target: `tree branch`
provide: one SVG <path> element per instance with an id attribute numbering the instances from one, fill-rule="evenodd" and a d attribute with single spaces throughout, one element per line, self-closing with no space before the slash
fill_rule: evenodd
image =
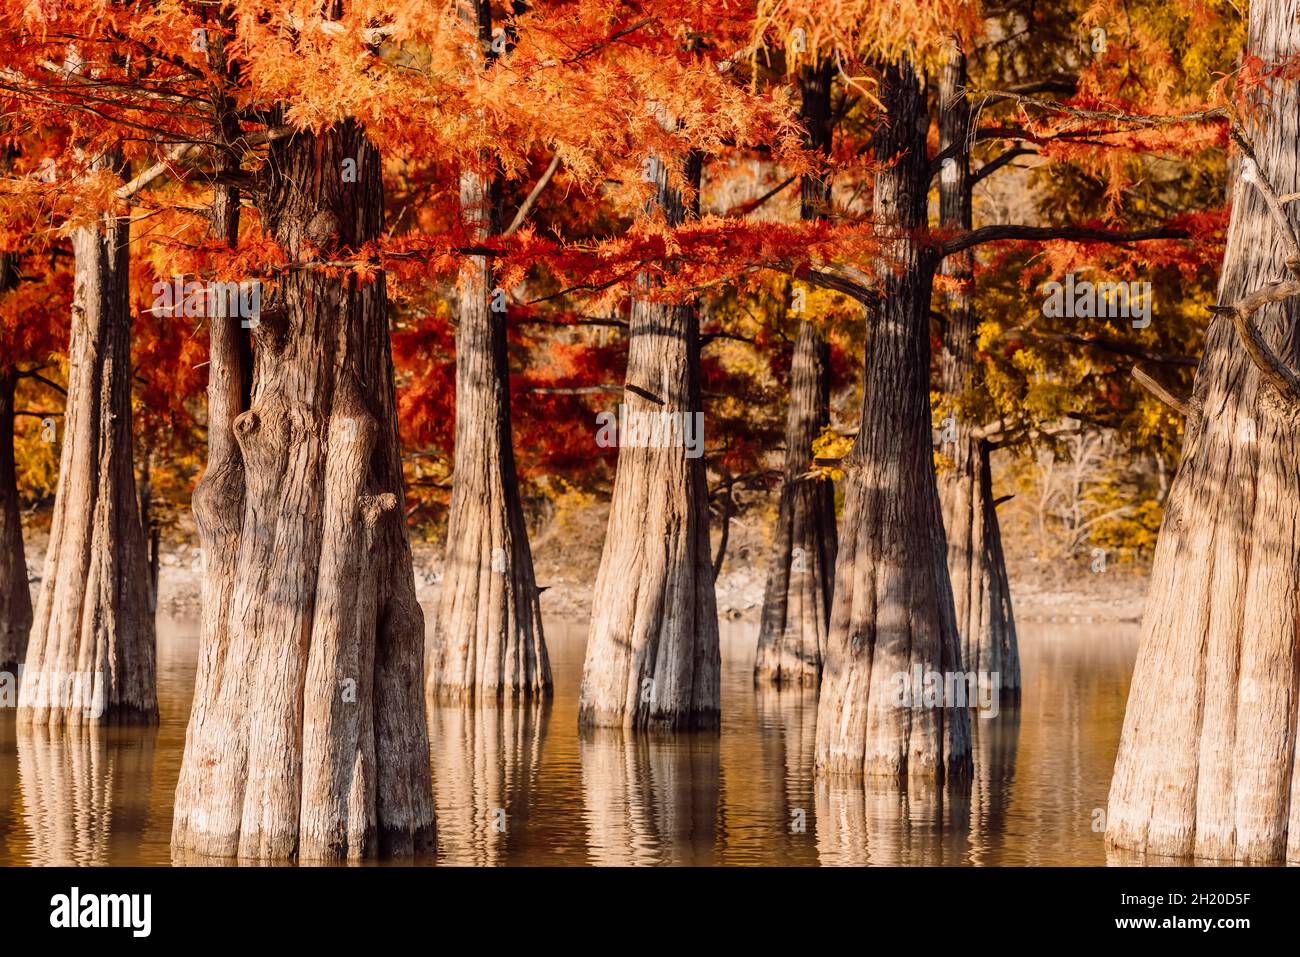
<path id="1" fill-rule="evenodd" d="M 1181 399 L 1168 390 L 1160 383 L 1143 371 L 1140 367 L 1135 365 L 1131 370 L 1132 377 L 1145 389 L 1162 402 L 1179 414 L 1186 418 L 1190 416 L 1190 406 L 1188 400 Z"/>
<path id="2" fill-rule="evenodd" d="M 1210 312 L 1230 317 L 1248 354 L 1263 377 L 1273 388 L 1281 399 L 1293 408 L 1300 408 L 1300 380 L 1264 342 L 1251 321 L 1252 314 L 1266 304 L 1283 301 L 1300 294 L 1300 280 L 1270 282 L 1248 296 L 1228 306 L 1210 306 Z"/>
<path id="3" fill-rule="evenodd" d="M 560 164 L 560 156 L 558 151 L 552 158 L 545 171 L 518 209 L 512 221 L 506 230 L 501 234 L 503 238 L 507 238 L 514 234 L 521 226 L 543 191 L 552 179 Z"/>
<path id="4" fill-rule="evenodd" d="M 972 186 L 1020 156 L 1029 155 L 1038 155 L 1038 151 L 1022 147 L 1016 147 L 1005 151 L 970 174 L 970 182 Z"/>
<path id="5" fill-rule="evenodd" d="M 1009 224 L 1000 224 L 980 227 L 949 239 L 938 247 L 938 256 L 944 257 L 984 243 L 1013 240 L 1045 241 L 1052 240 L 1065 240 L 1112 243 L 1117 244 L 1160 239 L 1185 239 L 1190 235 L 1185 229 L 1163 226 L 1145 230 L 1124 231 L 1073 226 L 1053 227 L 1043 227 Z"/>
<path id="6" fill-rule="evenodd" d="M 1262 196 L 1273 220 L 1289 252 L 1284 264 L 1292 274 L 1300 277 L 1300 242 L 1278 196 L 1265 172 L 1261 169 L 1252 144 L 1240 127 L 1235 124 L 1230 128 L 1230 136 L 1241 150 L 1245 158 L 1241 173 L 1242 181 L 1253 184 Z"/>

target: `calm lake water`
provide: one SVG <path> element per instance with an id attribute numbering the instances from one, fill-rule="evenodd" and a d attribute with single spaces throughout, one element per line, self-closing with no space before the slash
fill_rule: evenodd
<path id="1" fill-rule="evenodd" d="M 812 767 L 816 703 L 810 693 L 757 691 L 750 682 L 757 626 L 723 624 L 723 720 L 721 733 L 624 740 L 618 733 L 579 736 L 576 714 L 586 626 L 552 621 L 546 625 L 555 682 L 555 699 L 542 707 L 496 709 L 441 707 L 431 712 L 432 762 L 439 831 L 439 863 L 462 865 L 530 864 L 917 865 L 1092 865 L 1108 863 L 1101 834 L 1093 829 L 1095 810 L 1104 808 L 1137 644 L 1137 625 L 1021 625 L 1023 701 L 1019 710 L 975 722 L 976 773 L 965 793 L 945 794 L 923 787 L 829 785 L 815 780 Z M 159 620 L 160 727 L 64 735 L 16 728 L 12 710 L 0 711 L 0 865 L 169 865 L 172 804 L 192 692 L 197 646 L 196 621 Z"/>

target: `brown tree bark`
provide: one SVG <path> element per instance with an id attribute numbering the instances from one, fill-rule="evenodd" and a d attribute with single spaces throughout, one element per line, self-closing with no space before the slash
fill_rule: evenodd
<path id="1" fill-rule="evenodd" d="M 380 156 L 357 125 L 347 121 L 315 134 L 299 133 L 272 144 L 258 198 L 263 223 L 291 260 L 255 327 L 251 399 L 248 410 L 229 418 L 241 388 L 229 343 L 218 340 L 211 387 L 216 443 L 195 507 L 205 539 L 207 616 L 199 671 L 175 805 L 172 848 L 180 854 L 267 859 L 332 859 L 430 852 L 434 819 L 422 683 L 424 617 L 416 599 L 404 509 L 384 277 L 364 283 L 354 275 L 339 277 L 304 264 L 315 258 L 329 259 L 377 237 L 384 221 Z"/>
<path id="2" fill-rule="evenodd" d="M 23 662 L 33 615 L 19 509 L 14 442 L 16 367 L 5 362 L 0 364 L 0 671 L 13 673 L 17 665 Z M 16 257 L 7 253 L 0 253 L 0 297 L 15 288 L 19 279 Z M 12 161 L 11 150 L 0 150 L 0 171 L 8 173 Z"/>
<path id="3" fill-rule="evenodd" d="M 130 217 L 106 212 L 94 223 L 73 232 L 74 278 L 68 390 L 59 478 L 43 575 L 20 689 L 18 719 L 26 724 L 157 722 L 155 639 L 144 531 L 140 523 L 133 465 L 128 252 Z M 110 152 L 95 165 L 116 168 L 119 162 Z"/>
<path id="4" fill-rule="evenodd" d="M 684 441 L 674 441 L 663 427 L 661 439 L 635 445 L 624 445 L 627 436 L 619 435 L 620 446 L 608 528 L 594 591 L 580 703 L 580 725 L 634 728 L 710 728 L 718 726 L 720 702 L 720 655 L 716 604 L 711 564 L 704 457 L 689 457 Z M 643 295 L 632 303 L 626 387 L 622 399 L 628 421 L 661 422 L 662 413 L 678 416 L 677 439 L 701 409 L 698 316 L 694 305 L 653 301 Z M 693 154 L 684 176 L 693 193 L 688 198 L 669 186 L 665 163 L 657 163 L 655 204 L 672 226 L 697 213 L 701 158 Z M 648 294 L 650 279 L 642 277 L 641 290 Z"/>
<path id="5" fill-rule="evenodd" d="M 987 442 L 975 436 L 974 424 L 965 415 L 955 414 L 944 430 L 940 451 L 952 459 L 951 467 L 940 470 L 939 486 L 948 544 L 948 563 L 965 668 L 976 673 L 980 683 L 992 682 L 1003 702 L 1016 702 L 1020 695 L 1020 667 L 1014 619 L 998 519 L 995 511 Z M 954 45 L 947 54 L 940 82 L 940 152 L 952 151 L 940 172 L 940 226 L 946 229 L 968 231 L 972 228 L 972 188 L 969 153 L 971 110 L 964 93 L 967 83 L 966 56 Z M 973 301 L 973 253 L 967 248 L 945 257 L 940 268 L 949 281 L 946 297 L 947 314 L 942 336 L 941 387 L 948 396 L 959 398 L 980 383 L 974 354 L 978 321 Z"/>
<path id="6" fill-rule="evenodd" d="M 755 682 L 816 686 L 820 679 L 829 622 L 837 541 L 833 483 L 804 478 L 811 466 L 811 445 L 830 420 L 830 353 L 828 341 L 816 326 L 804 320 L 799 328 L 794 349 L 785 436 L 785 459 L 773 548 L 766 585 L 755 667 Z M 808 68 L 801 79 L 802 104 L 801 113 L 808 147 L 826 153 L 831 143 L 831 63 Z M 807 221 L 827 216 L 830 206 L 830 182 L 821 170 L 802 177 L 801 218 Z"/>
<path id="7" fill-rule="evenodd" d="M 0 368 L 0 672 L 13 673 L 15 668 L 24 661 L 28 635 L 33 618 L 19 507 L 14 449 L 15 394 L 16 370 L 9 366 Z M 4 258 L 0 256 L 0 283 L 8 270 Z"/>
<path id="8" fill-rule="evenodd" d="M 873 146 L 881 168 L 875 181 L 874 216 L 883 243 L 879 295 L 870 306 L 871 329 L 866 348 L 861 428 L 845 463 L 845 502 L 831 621 L 817 721 L 817 768 L 822 773 L 928 778 L 970 774 L 970 719 L 965 707 L 929 707 L 919 689 L 904 703 L 897 691 L 901 678 L 917 669 L 948 674 L 960 672 L 961 659 L 931 447 L 928 316 L 933 263 L 916 236 L 925 226 L 929 168 L 924 139 L 928 121 L 924 86 L 906 59 L 882 68 L 881 97 L 887 116 Z"/>
<path id="9" fill-rule="evenodd" d="M 1300 445 L 1294 401 L 1283 401 L 1252 362 L 1229 316 L 1212 321 L 1196 378 L 1180 464 L 1170 492 L 1154 560 L 1138 654 L 1109 799 L 1106 836 L 1109 846 L 1160 855 L 1266 862 L 1300 859 L 1300 761 L 1296 761 L 1300 598 L 1300 474 Z M 1291 255 L 1260 191 L 1249 179 L 1264 178 L 1279 195 L 1300 191 L 1300 93 L 1291 79 L 1266 79 L 1263 108 L 1244 121 L 1259 164 L 1253 177 L 1237 176 L 1218 298 L 1227 305 L 1286 274 L 1285 262 Z M 1295 0 L 1256 0 L 1250 7 L 1247 53 L 1270 66 L 1300 55 L 1300 7 Z M 1300 368 L 1299 302 L 1294 298 L 1262 306 L 1249 321 L 1257 334 L 1291 371 Z"/>

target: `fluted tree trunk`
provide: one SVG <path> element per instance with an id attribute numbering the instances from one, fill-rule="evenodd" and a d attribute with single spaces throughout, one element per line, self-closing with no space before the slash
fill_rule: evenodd
<path id="1" fill-rule="evenodd" d="M 492 260 L 487 257 L 470 257 L 462 271 L 456 333 L 456 414 L 453 482 L 443 576 L 431 649 L 427 691 L 440 699 L 491 699 L 549 694 L 552 687 L 532 558 L 522 507 L 512 437 L 504 292 L 497 291 Z M 462 216 L 478 241 L 499 233 L 501 226 L 501 185 L 497 177 L 472 168 L 462 174 L 460 184 Z M 466 14 L 475 16 L 483 55 L 493 59 L 491 14 L 487 0 L 466 4 Z"/>
<path id="2" fill-rule="evenodd" d="M 1296 463 L 1300 460 L 1300 396 L 1279 381 L 1300 368 L 1300 304 L 1292 288 L 1289 298 L 1266 303 L 1251 315 L 1231 311 L 1212 320 L 1195 383 L 1180 465 L 1172 484 L 1155 554 L 1138 654 L 1109 799 L 1106 834 L 1109 846 L 1165 855 L 1262 862 L 1300 859 L 1300 761 L 1296 761 L 1300 598 L 1300 486 Z M 1267 182 L 1278 195 L 1300 192 L 1300 94 L 1292 78 L 1268 78 L 1260 98 L 1268 108 L 1241 115 L 1257 161 L 1236 180 L 1218 299 L 1226 309 L 1284 276 L 1297 250 L 1272 218 L 1258 183 Z M 1271 67 L 1300 55 L 1300 5 L 1294 0 L 1257 0 L 1251 4 L 1246 53 Z M 1266 349 L 1289 371 L 1266 380 L 1247 350 Z"/>
<path id="3" fill-rule="evenodd" d="M 14 448 L 14 438 L 16 370 L 10 366 L 0 368 L 0 672 L 11 672 L 24 660 L 28 636 L 33 617 L 20 516 Z M 6 257 L 0 257 L 0 284 L 8 271 Z"/>
<path id="4" fill-rule="evenodd" d="M 18 721 L 34 723 L 150 723 L 157 720 L 155 643 L 145 538 L 138 510 L 133 463 L 129 289 L 129 216 L 108 212 L 73 232 L 74 275 L 68 391 L 59 478 L 44 569 L 19 696 Z M 110 150 L 94 167 L 117 169 L 121 160 Z"/>
<path id="5" fill-rule="evenodd" d="M 755 682 L 816 686 L 820 679 L 830 613 L 837 542 L 833 483 L 803 477 L 811 470 L 811 446 L 830 419 L 830 348 L 823 332 L 811 321 L 800 322 L 792 360 L 781 493 L 764 598 L 755 668 Z M 831 67 L 829 62 L 807 69 L 801 78 L 802 116 L 808 147 L 826 153 L 831 143 Z M 827 216 L 830 208 L 830 183 L 822 170 L 804 176 L 801 185 L 801 219 L 810 220 Z"/>
<path id="6" fill-rule="evenodd" d="M 1006 567 L 991 480 L 989 442 L 977 436 L 971 417 L 956 411 L 944 426 L 940 451 L 952 460 L 950 466 L 940 471 L 939 486 L 948 546 L 948 564 L 965 669 L 976 672 L 980 684 L 989 683 L 1003 701 L 1014 702 L 1020 698 L 1020 672 L 1018 648 Z M 972 226 L 972 186 L 969 154 L 971 110 L 964 93 L 967 83 L 966 56 L 954 45 L 947 54 L 941 78 L 940 151 L 948 154 L 940 171 L 940 227 L 968 232 Z M 973 253 L 968 249 L 947 256 L 940 267 L 948 280 L 940 366 L 942 391 L 958 400 L 981 382 L 974 355 L 978 322 L 973 300 Z"/>
<path id="7" fill-rule="evenodd" d="M 661 415 L 677 416 L 677 429 L 661 428 L 659 438 L 629 446 L 622 434 L 607 532 L 594 591 L 580 703 L 581 726 L 683 729 L 717 727 L 720 711 L 720 655 L 716 603 L 711 563 L 705 465 L 702 455 L 694 456 L 682 438 L 699 413 L 702 421 L 698 314 L 693 304 L 651 301 L 648 277 L 641 278 L 641 294 L 632 305 L 626 385 L 622 399 L 628 421 L 665 423 Z M 685 178 L 694 194 L 686 197 L 668 185 L 666 164 L 658 163 L 655 203 L 670 226 L 697 214 L 701 159 L 696 153 L 688 160 Z"/>
<path id="8" fill-rule="evenodd" d="M 432 851 L 434 818 L 422 684 L 423 630 L 407 539 L 384 277 L 332 276 L 305 263 L 341 256 L 378 236 L 383 224 L 381 157 L 357 125 L 348 121 L 315 133 L 298 133 L 271 145 L 259 202 L 262 222 L 290 259 L 255 326 L 250 408 L 230 419 L 239 384 L 228 347 L 217 352 L 228 368 L 213 372 L 218 432 L 231 425 L 216 447 L 196 509 L 211 551 L 204 598 L 222 619 L 207 624 L 176 799 L 172 841 L 176 853 L 273 859 L 334 859 Z M 344 176 L 345 163 L 356 172 L 354 183 Z"/>
<path id="9" fill-rule="evenodd" d="M 960 645 L 946 563 L 946 548 L 931 449 L 928 314 L 934 263 L 916 235 L 925 228 L 929 167 L 924 138 L 928 123 L 924 86 L 905 58 L 883 68 L 880 95 L 889 121 L 878 131 L 874 147 L 881 169 L 875 181 L 874 217 L 883 242 L 879 294 L 868 307 L 871 323 L 865 359 L 861 429 L 845 462 L 845 501 L 831 621 L 817 721 L 817 768 L 820 773 L 932 778 L 970 773 L 970 720 L 965 707 L 934 706 L 917 690 L 903 699 L 899 682 L 916 668 L 946 674 L 960 672 Z"/>

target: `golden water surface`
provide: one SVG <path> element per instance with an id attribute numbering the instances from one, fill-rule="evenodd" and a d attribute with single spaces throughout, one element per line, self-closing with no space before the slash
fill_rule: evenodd
<path id="1" fill-rule="evenodd" d="M 813 774 L 816 698 L 807 692 L 758 690 L 750 682 L 757 626 L 724 624 L 722 732 L 663 738 L 577 733 L 577 703 L 586 630 L 582 624 L 547 622 L 556 696 L 548 705 L 498 709 L 439 707 L 430 712 L 431 753 L 438 818 L 439 863 L 466 865 L 634 864 L 809 865 L 908 864 L 963 865 L 1091 865 L 1107 863 L 1100 827 L 1138 638 L 1136 625 L 1021 625 L 1024 689 L 1022 707 L 975 723 L 975 777 L 970 787 L 946 794 L 932 788 L 819 782 Z M 12 709 L 0 710 L 0 865 L 168 865 L 172 806 L 195 670 L 197 622 L 159 619 L 160 728 L 68 733 L 16 727 Z"/>

